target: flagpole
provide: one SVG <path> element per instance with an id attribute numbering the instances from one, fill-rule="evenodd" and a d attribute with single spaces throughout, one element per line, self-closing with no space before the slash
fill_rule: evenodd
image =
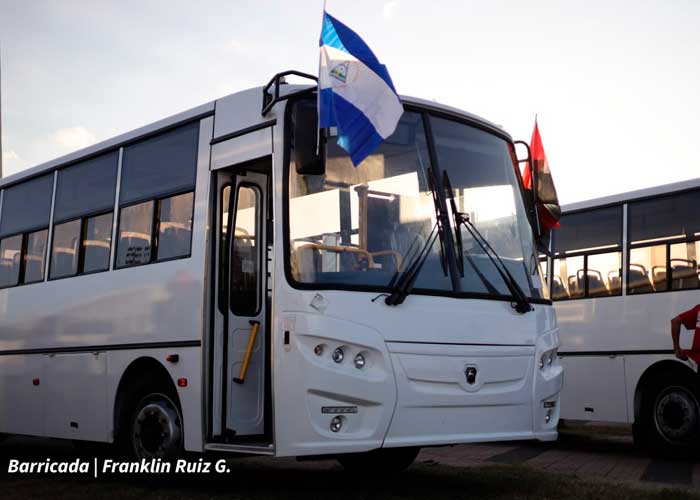
<path id="1" fill-rule="evenodd" d="M 319 47 L 318 73 L 319 79 L 317 83 L 317 134 L 316 155 L 318 156 L 320 152 L 321 129 L 320 124 L 320 85 L 321 55 L 321 51 Z M 324 24 L 326 9 L 326 0 L 323 1 L 322 20 L 322 32 Z"/>

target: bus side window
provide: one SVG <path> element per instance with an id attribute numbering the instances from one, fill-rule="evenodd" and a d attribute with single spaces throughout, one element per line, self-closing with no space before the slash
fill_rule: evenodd
<path id="1" fill-rule="evenodd" d="M 112 225 L 119 153 L 115 150 L 93 159 L 59 170 L 57 176 L 56 198 L 54 212 L 54 226 L 49 273 L 50 279 L 54 279 L 108 270 L 112 239 Z"/>
<path id="2" fill-rule="evenodd" d="M 33 232 L 26 235 L 26 246 L 24 254 L 24 273 L 22 277 L 22 283 L 27 284 L 42 281 L 44 277 L 44 272 L 46 257 L 46 249 L 48 234 L 48 230 L 44 229 L 39 231 Z"/>
<path id="3" fill-rule="evenodd" d="M 604 297 L 620 295 L 622 291 L 621 269 L 622 253 L 622 207 L 618 205 L 572 213 L 562 216 L 561 229 L 553 232 L 552 248 L 555 255 L 552 273 L 552 300 Z"/>
<path id="4" fill-rule="evenodd" d="M 629 248 L 628 293 L 631 294 L 700 288 L 700 280 L 698 276 L 698 240 L 700 236 L 700 191 L 693 190 L 628 203 Z"/>
<path id="5" fill-rule="evenodd" d="M 197 121 L 124 148 L 120 191 L 119 236 L 115 266 L 120 268 L 190 256 L 199 127 Z"/>
<path id="6" fill-rule="evenodd" d="M 20 264 L 20 259 L 22 243 L 22 234 L 13 237 L 5 238 L 0 241 L 0 288 L 17 285 L 19 280 Z"/>
<path id="7" fill-rule="evenodd" d="M 0 223 L 0 288 L 43 281 L 45 274 L 45 261 L 48 229 L 50 216 L 54 174 L 50 173 L 21 183 L 3 190 L 3 208 Z"/>

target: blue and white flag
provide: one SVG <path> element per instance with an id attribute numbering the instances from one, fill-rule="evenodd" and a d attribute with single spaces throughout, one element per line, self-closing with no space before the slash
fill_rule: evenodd
<path id="1" fill-rule="evenodd" d="M 403 108 L 386 67 L 380 63 L 372 51 L 355 32 L 324 11 L 320 45 L 319 90 L 319 124 L 320 128 L 338 127 L 338 144 L 348 152 L 354 165 L 358 165 L 378 147 L 380 143 L 393 133 L 403 112 Z"/>

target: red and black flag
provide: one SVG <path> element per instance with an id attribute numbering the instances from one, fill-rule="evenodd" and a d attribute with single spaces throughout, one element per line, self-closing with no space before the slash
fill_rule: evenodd
<path id="1" fill-rule="evenodd" d="M 536 119 L 530 145 L 530 152 L 532 159 L 532 163 L 536 172 L 537 206 L 537 210 L 538 218 L 541 230 L 544 233 L 554 228 L 560 228 L 561 209 L 556 191 L 538 128 L 537 120 Z M 532 177 L 529 165 L 526 165 L 523 175 L 524 188 L 532 190 Z"/>

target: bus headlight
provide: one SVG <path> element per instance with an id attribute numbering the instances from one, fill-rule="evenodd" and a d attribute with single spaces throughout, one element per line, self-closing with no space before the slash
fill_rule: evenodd
<path id="1" fill-rule="evenodd" d="M 355 357 L 353 361 L 355 368 L 360 369 L 362 369 L 365 365 L 365 359 L 363 354 L 359 352 Z"/>
<path id="2" fill-rule="evenodd" d="M 342 348 L 338 347 L 333 351 L 332 356 L 332 360 L 336 363 L 341 363 L 344 359 L 344 353 Z"/>
<path id="3" fill-rule="evenodd" d="M 546 365 L 546 367 L 552 366 L 557 355 L 557 348 L 544 352 L 542 355 L 539 362 L 539 366 L 540 370 L 544 370 Z"/>

